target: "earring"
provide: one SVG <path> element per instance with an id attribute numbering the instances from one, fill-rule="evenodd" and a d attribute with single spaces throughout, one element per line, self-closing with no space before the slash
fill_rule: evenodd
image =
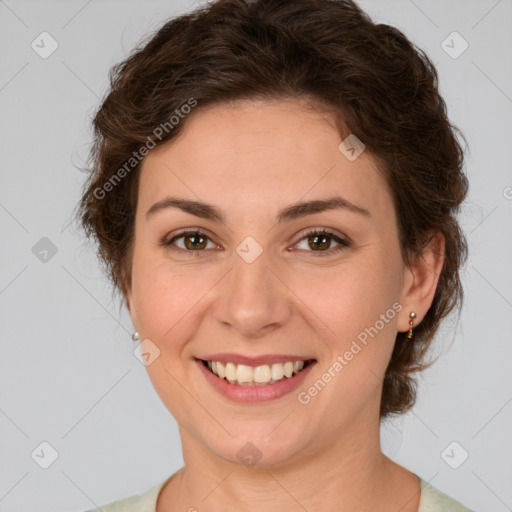
<path id="1" fill-rule="evenodd" d="M 135 342 L 140 341 L 140 336 L 138 332 L 136 330 L 132 335 L 132 340 Z"/>
<path id="2" fill-rule="evenodd" d="M 414 319 L 416 318 L 416 314 L 415 312 L 411 312 L 409 315 L 410 319 L 409 324 L 410 328 L 407 337 L 409 339 L 411 339 L 413 335 L 413 331 Z"/>

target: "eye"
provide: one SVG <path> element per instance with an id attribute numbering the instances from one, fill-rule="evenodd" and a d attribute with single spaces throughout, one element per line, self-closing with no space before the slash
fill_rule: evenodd
<path id="1" fill-rule="evenodd" d="M 307 252 L 313 252 L 320 253 L 319 256 L 330 255 L 338 252 L 351 245 L 347 240 L 346 240 L 327 230 L 324 229 L 320 230 L 311 230 L 301 239 L 297 247 L 304 251 L 304 243 Z M 339 245 L 331 249 L 332 241 L 334 241 Z M 303 244 L 302 248 L 299 246 Z M 312 249 L 310 251 L 306 248 Z"/>
<path id="2" fill-rule="evenodd" d="M 208 247 L 208 243 L 212 244 L 214 249 L 217 246 L 211 241 L 206 233 L 198 229 L 183 232 L 175 236 L 168 241 L 164 240 L 162 241 L 162 245 L 166 247 L 174 245 L 180 250 L 188 252 L 200 252 L 204 249 L 213 247 Z"/>
<path id="3" fill-rule="evenodd" d="M 331 255 L 340 251 L 350 246 L 349 242 L 332 232 L 324 229 L 316 229 L 306 233 L 295 247 L 308 252 L 316 252 L 318 256 Z M 199 229 L 193 229 L 177 234 L 169 240 L 163 239 L 160 245 L 176 250 L 191 253 L 191 252 L 200 253 L 207 249 L 213 249 L 218 246 L 213 243 L 205 232 Z M 338 245 L 333 248 L 331 247 L 333 242 Z"/>

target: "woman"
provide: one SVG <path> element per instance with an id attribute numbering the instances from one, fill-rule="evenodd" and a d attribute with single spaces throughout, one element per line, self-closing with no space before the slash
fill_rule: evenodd
<path id="1" fill-rule="evenodd" d="M 143 494 L 102 507 L 102 511 L 152 511 L 367 510 L 414 512 L 469 510 L 382 454 L 379 441 L 380 420 L 410 409 L 415 399 L 414 373 L 426 367 L 425 354 L 442 319 L 460 303 L 463 295 L 458 271 L 466 256 L 466 243 L 455 217 L 468 189 L 462 169 L 463 152 L 438 91 L 436 72 L 430 60 L 399 31 L 387 25 L 375 24 L 351 1 L 301 0 L 217 0 L 207 7 L 166 23 L 149 41 L 113 70 L 111 89 L 94 119 L 96 139 L 79 215 L 86 232 L 97 239 L 101 259 L 130 312 L 141 354 L 157 393 L 179 423 L 185 467 Z"/>

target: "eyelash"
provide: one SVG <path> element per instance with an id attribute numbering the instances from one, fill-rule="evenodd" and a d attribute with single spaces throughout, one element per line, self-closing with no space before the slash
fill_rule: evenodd
<path id="1" fill-rule="evenodd" d="M 341 238 L 331 231 L 324 229 L 313 229 L 304 234 L 300 240 L 295 245 L 312 236 L 325 236 L 332 239 L 339 244 L 337 247 L 323 251 L 305 251 L 313 253 L 315 257 L 322 257 L 335 254 L 351 245 L 348 240 Z M 197 251 L 179 248 L 170 248 L 175 241 L 188 235 L 200 235 L 211 241 L 209 236 L 205 232 L 198 228 L 196 229 L 182 232 L 167 241 L 166 239 L 162 240 L 161 245 L 172 250 L 193 254 L 195 256 L 201 256 L 201 253 L 205 251 L 205 249 Z"/>

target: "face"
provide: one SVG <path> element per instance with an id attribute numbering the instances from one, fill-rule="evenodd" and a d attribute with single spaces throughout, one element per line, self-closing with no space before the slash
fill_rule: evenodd
<path id="1" fill-rule="evenodd" d="M 397 332 L 408 328 L 410 273 L 401 260 L 392 195 L 368 151 L 352 161 L 338 148 L 342 140 L 331 118 L 292 100 L 275 102 L 254 101 L 198 110 L 187 119 L 183 133 L 169 144 L 152 150 L 143 162 L 140 179 L 131 280 L 126 294 L 134 326 L 159 354 L 146 368 L 158 394 L 179 424 L 183 439 L 213 457 L 239 463 L 245 455 L 251 455 L 262 464 L 282 464 L 329 449 L 346 435 L 373 431 L 377 428 L 381 386 Z M 219 361 L 213 367 L 224 379 L 207 367 L 207 360 Z M 290 369 L 297 360 L 292 376 L 282 375 Z"/>

